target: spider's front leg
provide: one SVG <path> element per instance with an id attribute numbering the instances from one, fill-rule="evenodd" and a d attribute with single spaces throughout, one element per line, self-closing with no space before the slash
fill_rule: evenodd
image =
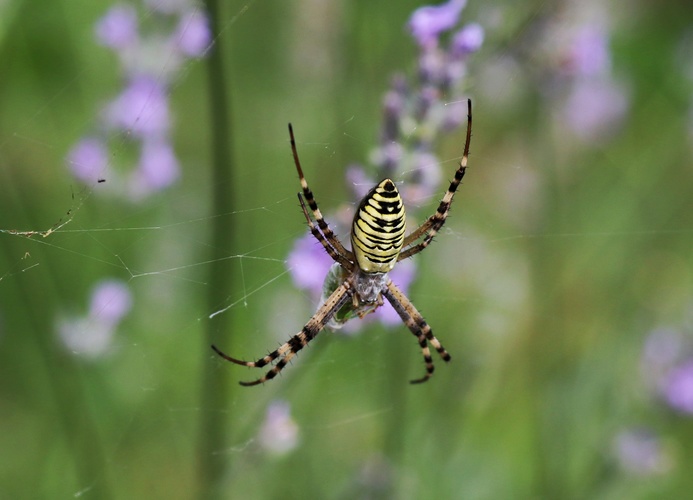
<path id="1" fill-rule="evenodd" d="M 467 131 L 463 155 L 455 174 L 435 213 L 431 216 L 420 226 L 409 234 L 404 240 L 402 252 L 398 255 L 398 261 L 406 259 L 419 253 L 431 243 L 438 232 L 443 226 L 447 217 L 455 194 L 465 174 L 467 167 L 471 139 L 472 127 L 472 104 L 470 99 L 468 99 Z M 422 236 L 424 238 L 420 243 L 415 244 Z"/>

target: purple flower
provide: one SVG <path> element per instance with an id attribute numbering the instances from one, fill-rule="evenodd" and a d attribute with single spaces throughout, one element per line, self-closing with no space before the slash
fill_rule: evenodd
<path id="1" fill-rule="evenodd" d="M 693 359 L 689 359 L 672 370 L 665 379 L 662 388 L 663 396 L 668 404 L 677 411 L 691 415 L 693 415 Z"/>
<path id="2" fill-rule="evenodd" d="M 175 36 L 175 40 L 178 47 L 185 55 L 192 57 L 201 57 L 210 45 L 211 35 L 207 17 L 198 11 L 191 11 L 181 17 Z"/>
<path id="3" fill-rule="evenodd" d="M 608 46 L 609 39 L 608 34 L 602 26 L 594 25 L 585 25 L 580 27 L 573 41 L 568 58 L 569 64 L 568 68 L 574 75 L 593 76 L 608 73 L 611 67 L 610 54 Z"/>
<path id="4" fill-rule="evenodd" d="M 353 194 L 356 199 L 362 199 L 375 184 L 375 183 L 365 172 L 362 166 L 354 164 L 348 167 L 346 173 L 346 180 Z"/>
<path id="5" fill-rule="evenodd" d="M 282 455 L 296 448 L 299 441 L 299 430 L 298 426 L 292 418 L 289 403 L 282 401 L 274 401 L 268 406 L 264 421 L 260 429 L 258 439 L 260 445 L 264 450 L 277 455 Z"/>
<path id="6" fill-rule="evenodd" d="M 372 152 L 370 160 L 379 170 L 382 177 L 393 177 L 404 156 L 404 149 L 400 143 L 396 142 L 389 142 L 383 144 L 381 147 L 376 149 Z M 369 186 L 366 192 L 371 189 L 372 186 Z"/>
<path id="7" fill-rule="evenodd" d="M 455 34 L 452 39 L 451 48 L 452 56 L 459 57 L 475 52 L 480 49 L 484 39 L 484 29 L 478 23 L 473 23 L 467 25 Z"/>
<path id="8" fill-rule="evenodd" d="M 399 127 L 401 118 L 405 110 L 406 96 L 401 92 L 394 88 L 387 92 L 383 100 L 384 117 L 381 135 L 381 142 L 387 142 L 394 141 L 399 138 Z"/>
<path id="9" fill-rule="evenodd" d="M 73 147 L 68 154 L 68 163 L 73 174 L 81 181 L 88 184 L 93 184 L 97 182 L 99 178 L 107 177 L 110 169 L 108 162 L 108 153 L 106 147 L 100 139 L 88 137 L 82 140 Z"/>
<path id="10" fill-rule="evenodd" d="M 310 232 L 295 241 L 293 248 L 288 257 L 287 262 L 287 267 L 291 270 L 291 274 L 295 285 L 299 288 L 309 290 L 312 296 L 316 298 L 322 294 L 322 286 L 329 269 L 334 261 L 331 258 L 320 243 L 313 237 Z"/>
<path id="11" fill-rule="evenodd" d="M 551 59 L 558 68 L 555 78 L 556 87 L 561 90 L 552 94 L 566 98 L 560 105 L 551 107 L 559 110 L 556 123 L 559 127 L 564 125 L 576 136 L 584 142 L 600 145 L 614 137 L 619 131 L 629 109 L 630 94 L 629 89 L 623 82 L 616 79 L 611 70 L 611 57 L 609 49 L 609 13 L 600 9 L 599 22 L 575 24 L 565 23 L 557 25 L 555 35 L 546 39 L 553 41 L 545 47 Z"/>
<path id="12" fill-rule="evenodd" d="M 117 280 L 105 280 L 97 284 L 93 290 L 92 293 L 89 311 L 89 316 L 100 320 L 108 324 L 117 324 L 130 310 L 132 306 L 132 296 L 130 290 L 125 283 Z"/>
<path id="13" fill-rule="evenodd" d="M 601 79 L 581 79 L 576 82 L 563 108 L 563 120 L 576 135 L 586 142 L 598 141 L 600 142 L 614 135 L 619 129 L 628 109 L 629 100 L 625 88 L 614 81 L 600 78 Z"/>
<path id="14" fill-rule="evenodd" d="M 136 11 L 132 6 L 122 4 L 113 6 L 98 22 L 95 29 L 98 40 L 104 45 L 114 49 L 121 50 L 138 42 L 138 23 Z"/>
<path id="15" fill-rule="evenodd" d="M 445 132 L 450 132 L 456 129 L 466 122 L 467 118 L 467 100 L 457 100 L 457 101 L 446 103 L 444 117 L 442 123 L 442 127 Z"/>
<path id="16" fill-rule="evenodd" d="M 142 146 L 142 150 L 139 167 L 132 179 L 137 183 L 141 185 L 145 191 L 159 191 L 173 184 L 178 178 L 180 174 L 180 169 L 179 164 L 171 145 L 168 141 L 156 138 L 154 139 L 145 139 Z"/>
<path id="17" fill-rule="evenodd" d="M 441 93 L 438 87 L 430 85 L 423 86 L 418 94 L 415 118 L 420 122 L 425 121 L 430 111 L 440 100 Z"/>
<path id="18" fill-rule="evenodd" d="M 168 105 L 168 100 L 164 87 L 154 79 L 149 77 L 139 77 L 133 79 L 126 88 L 106 109 L 106 117 L 108 125 L 130 132 L 139 137 L 155 135 L 160 136 L 167 133 L 170 123 Z"/>
<path id="19" fill-rule="evenodd" d="M 76 354 L 89 358 L 97 358 L 107 353 L 112 348 L 112 341 L 119 323 L 132 307 L 132 298 L 129 288 L 122 282 L 115 280 L 106 280 L 97 284 L 92 291 L 89 309 L 85 316 L 70 316 L 57 319 L 57 333 L 67 349 Z"/>
<path id="20" fill-rule="evenodd" d="M 409 27 L 412 34 L 420 46 L 424 46 L 436 43 L 438 35 L 442 32 L 448 30 L 457 24 L 460 13 L 466 4 L 466 0 L 450 0 L 443 4 L 435 6 L 427 6 L 421 7 L 414 11 L 409 20 Z"/>
<path id="21" fill-rule="evenodd" d="M 643 476 L 649 476 L 666 472 L 671 468 L 671 457 L 665 451 L 660 438 L 650 431 L 643 429 L 630 429 L 620 432 L 613 440 L 613 451 L 622 469 L 628 473 Z"/>
<path id="22" fill-rule="evenodd" d="M 76 177 L 85 182 L 94 182 L 103 176 L 116 181 L 109 183 L 110 191 L 136 200 L 172 185 L 180 177 L 180 168 L 169 138 L 171 122 L 169 106 L 169 86 L 187 58 L 203 56 L 211 40 L 207 17 L 202 10 L 196 8 L 191 0 L 145 0 L 150 22 L 144 23 L 140 34 L 136 9 L 130 6 L 118 5 L 109 10 L 96 25 L 95 30 L 99 41 L 117 52 L 126 84 L 122 92 L 102 110 L 100 129 L 107 133 L 115 131 L 140 148 L 140 163 L 124 179 L 115 179 L 109 168 L 107 139 L 87 139 L 80 142 L 68 155 L 70 167 Z"/>
<path id="23" fill-rule="evenodd" d="M 401 193 L 405 203 L 409 207 L 416 206 L 426 201 L 439 191 L 442 176 L 439 162 L 436 156 L 427 150 L 414 152 L 411 156 L 411 173 L 409 181 L 401 189 Z"/>
<path id="24" fill-rule="evenodd" d="M 112 342 L 115 331 L 111 326 L 104 322 L 101 322 L 90 317 L 70 317 L 57 320 L 57 332 L 59 337 L 67 349 L 72 353 L 86 358 L 93 359 L 100 357 L 108 353 L 112 346 Z"/>
<path id="25" fill-rule="evenodd" d="M 418 73 L 423 92 L 427 85 L 438 85 L 444 77 L 447 69 L 446 65 L 447 61 L 445 55 L 437 45 L 430 45 L 422 48 L 422 52 L 419 58 L 418 65 Z"/>
<path id="26" fill-rule="evenodd" d="M 643 375 L 648 378 L 653 379 L 654 385 L 658 386 L 663 378 L 663 374 L 667 373 L 680 361 L 682 353 L 689 347 L 685 341 L 683 336 L 678 330 L 671 328 L 657 328 L 648 335 L 645 341 L 641 365 Z"/>

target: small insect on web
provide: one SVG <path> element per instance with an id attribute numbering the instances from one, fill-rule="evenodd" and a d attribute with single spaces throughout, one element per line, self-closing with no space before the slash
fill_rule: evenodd
<path id="1" fill-rule="evenodd" d="M 417 340 L 422 351 L 426 371 L 424 376 L 410 383 L 426 382 L 433 375 L 434 367 L 429 347 L 430 343 L 446 363 L 452 358 L 435 336 L 426 321 L 406 296 L 387 276 L 398 261 L 411 257 L 425 249 L 445 223 L 454 195 L 466 172 L 472 131 L 472 104 L 468 99 L 467 130 L 463 156 L 452 180 L 435 213 L 411 233 L 405 236 L 405 212 L 402 200 L 392 179 L 385 179 L 372 188 L 361 201 L 354 216 L 350 235 L 352 250 L 345 249 L 324 219 L 301 168 L 291 124 L 289 130 L 292 153 L 302 189 L 298 196 L 303 213 L 310 230 L 339 268 L 339 283 L 298 334 L 266 356 L 255 361 L 244 361 L 229 356 L 212 344 L 212 349 L 222 358 L 239 365 L 260 368 L 276 363 L 262 377 L 250 382 L 240 382 L 244 387 L 260 384 L 277 376 L 295 355 L 309 343 L 334 317 L 343 322 L 355 316 L 363 317 L 383 305 L 385 297 Z M 312 218 L 306 206 L 306 202 L 312 213 Z"/>

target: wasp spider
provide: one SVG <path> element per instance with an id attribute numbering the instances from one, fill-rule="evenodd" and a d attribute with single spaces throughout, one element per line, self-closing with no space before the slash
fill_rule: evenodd
<path id="1" fill-rule="evenodd" d="M 227 355 L 212 344 L 212 349 L 221 357 L 236 364 L 260 368 L 276 362 L 273 367 L 257 380 L 239 383 L 245 386 L 260 384 L 277 376 L 295 355 L 309 343 L 335 316 L 350 317 L 357 315 L 362 317 L 383 305 L 383 296 L 387 299 L 417 340 L 422 351 L 426 370 L 424 376 L 410 382 L 415 383 L 426 382 L 432 375 L 435 369 L 428 344 L 433 346 L 444 361 L 449 362 L 451 357 L 435 336 L 426 321 L 405 295 L 389 278 L 388 274 L 397 262 L 417 254 L 427 247 L 445 222 L 455 193 L 466 171 L 471 137 L 471 101 L 468 99 L 468 118 L 466 138 L 463 156 L 448 189 L 435 212 L 419 227 L 405 237 L 405 212 L 401 198 L 393 180 L 386 179 L 377 184 L 361 201 L 355 214 L 350 235 L 352 250 L 347 250 L 337 238 L 324 219 L 302 171 L 291 125 L 289 129 L 292 152 L 302 189 L 298 197 L 310 231 L 340 268 L 341 280 L 300 332 L 268 355 L 255 361 L 243 361 Z M 306 207 L 306 201 L 316 221 L 312 220 Z"/>

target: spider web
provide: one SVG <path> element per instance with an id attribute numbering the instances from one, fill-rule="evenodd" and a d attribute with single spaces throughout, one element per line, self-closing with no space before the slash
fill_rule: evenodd
<path id="1" fill-rule="evenodd" d="M 173 140 L 183 171 L 178 183 L 139 202 L 123 200 L 107 192 L 112 179 L 105 176 L 85 185 L 71 175 L 65 160 L 70 146 L 99 122 L 94 105 L 109 100 L 120 77 L 114 73 L 79 104 L 79 91 L 94 79 L 89 62 L 79 62 L 58 85 L 48 85 L 37 101 L 23 103 L 0 128 L 0 191 L 2 199 L 0 281 L 0 338 L 5 341 L 3 392 L 17 418 L 11 419 L 4 448 L 16 447 L 22 434 L 36 433 L 56 447 L 43 466 L 47 472 L 71 456 L 66 490 L 55 473 L 42 474 L 47 488 L 84 498 L 109 488 L 118 493 L 146 491 L 142 477 L 173 469 L 182 471 L 161 493 L 194 492 L 198 424 L 201 414 L 221 412 L 234 430 L 228 442 L 220 442 L 212 454 L 233 459 L 229 475 L 246 492 L 270 478 L 291 478 L 288 461 L 295 457 L 322 464 L 324 477 L 337 479 L 341 495 L 377 486 L 377 478 L 400 477 L 415 469 L 414 452 L 476 471 L 494 461 L 471 451 L 479 437 L 466 428 L 453 437 L 459 419 L 479 429 L 484 418 L 498 410 L 525 368 L 513 358 L 533 359 L 525 350 L 540 349 L 554 323 L 549 306 L 537 305 L 536 287 L 544 284 L 546 296 L 563 295 L 557 303 L 579 302 L 585 315 L 591 303 L 575 286 L 596 258 L 605 257 L 607 267 L 635 255 L 645 263 L 633 271 L 637 283 L 627 290 L 629 303 L 644 307 L 642 331 L 653 325 L 652 315 L 674 322 L 689 300 L 690 261 L 675 249 L 690 241 L 691 230 L 675 185 L 661 185 L 672 194 L 670 205 L 654 205 L 634 176 L 615 196 L 625 209 L 600 218 L 612 205 L 601 200 L 618 177 L 608 170 L 589 178 L 598 185 L 590 192 L 569 169 L 571 162 L 595 162 L 615 169 L 626 154 L 607 143 L 596 152 L 576 153 L 573 140 L 553 129 L 556 149 L 535 146 L 551 134 L 550 122 L 534 134 L 515 132 L 527 108 L 512 102 L 525 102 L 534 77 L 517 65 L 516 53 L 535 48 L 537 19 L 556 20 L 547 4 L 537 3 L 523 26 L 515 26 L 509 41 L 493 36 L 469 88 L 476 105 L 470 169 L 452 207 L 450 218 L 432 246 L 416 258 L 417 280 L 409 295 L 455 359 L 450 366 L 435 358 L 436 374 L 421 392 L 409 393 L 405 382 L 423 373 L 419 347 L 403 325 L 393 329 L 372 323 L 353 334 L 322 333 L 275 381 L 256 391 L 233 389 L 227 407 L 205 406 L 198 396 L 200 363 L 214 363 L 231 382 L 254 379 L 261 373 L 227 364 L 200 349 L 207 323 L 222 315 L 237 315 L 243 329 L 218 335 L 221 344 L 227 335 L 237 357 L 255 360 L 297 333 L 316 308 L 315 298 L 293 285 L 287 255 L 306 229 L 295 195 L 299 188 L 285 131 L 286 121 L 293 121 L 305 174 L 328 220 L 350 195 L 341 176 L 349 160 L 364 159 L 377 135 L 378 106 L 391 72 L 413 65 L 395 49 L 407 35 L 395 32 L 397 42 L 385 44 L 387 68 L 370 62 L 361 85 L 325 84 L 363 61 L 335 62 L 347 52 L 330 32 L 346 8 L 304 1 L 271 43 L 290 47 L 258 66 L 254 49 L 268 42 L 253 33 L 271 8 L 257 1 L 230 8 L 213 43 L 228 43 L 235 51 L 232 74 L 239 211 L 209 214 L 208 134 L 198 124 L 206 112 L 204 60 L 186 62 L 168 95 L 175 116 Z M 59 325 L 68 318 L 86 318 L 78 328 L 81 334 L 96 332 L 105 313 L 87 316 L 95 285 L 105 279 L 126 284 L 133 304 L 101 351 L 87 356 L 59 336 Z M 233 294 L 211 307 L 205 299 L 209 289 L 209 226 L 220 217 L 241 236 L 225 256 L 240 277 Z M 512 474 L 497 464 L 469 482 L 469 491 L 513 492 Z M 452 175 L 462 150 L 455 137 L 440 143 L 443 180 Z M 109 133 L 109 159 L 115 164 L 131 157 L 129 134 Z M 45 420 L 93 418 L 86 434 L 65 422 L 51 438 Z M 101 443 L 103 460 L 87 467 L 77 457 L 91 456 L 79 443 L 86 438 Z M 419 221 L 436 209 L 438 193 L 408 207 Z M 619 290 L 603 271 L 586 289 L 593 293 Z M 41 452 L 29 445 L 11 470 L 29 476 L 21 467 Z M 563 357 L 584 347 L 560 334 L 557 349 Z M 407 484 L 416 490 L 431 481 L 432 471 L 423 471 Z M 632 222 L 640 212 L 635 199 L 662 214 Z M 496 14 L 473 4 L 468 14 L 490 22 Z M 621 343 L 596 344 L 591 334 L 580 339 L 613 354 Z M 435 453 L 450 438 L 465 451 Z M 348 474 L 328 457 L 345 456 Z M 81 30 L 88 31 L 101 13 L 94 11 Z M 504 478 L 497 490 L 488 484 L 495 473 Z M 295 487 L 317 488 L 316 483 L 301 479 Z M 642 256 L 653 241 L 661 243 L 648 257 Z M 554 170 L 536 168 L 537 161 L 557 166 Z M 637 357 L 637 345 L 626 343 L 632 357 Z M 542 339 L 531 340 L 532 323 Z M 173 62 L 163 60 L 162 76 Z"/>

